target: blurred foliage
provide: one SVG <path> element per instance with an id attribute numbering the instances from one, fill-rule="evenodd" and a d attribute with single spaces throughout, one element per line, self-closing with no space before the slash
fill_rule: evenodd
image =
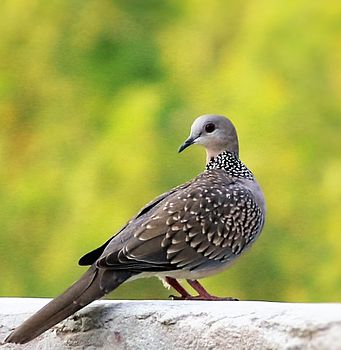
<path id="1" fill-rule="evenodd" d="M 239 133 L 242 159 L 255 173 L 265 192 L 268 210 L 266 229 L 251 251 L 226 272 L 203 281 L 212 293 L 248 299 L 260 299 L 294 301 L 340 301 L 341 283 L 341 116 L 341 1 L 215 1 L 59 0 L 45 1 L 3 0 L 0 5 L 0 165 L 0 228 L 1 279 L 0 296 L 54 296 L 82 274 L 83 268 L 77 266 L 78 257 L 101 244 L 122 225 L 143 205 L 158 194 L 189 179 L 202 170 L 205 157 L 202 149 L 194 146 L 179 156 L 176 149 L 187 136 L 192 120 L 198 115 L 206 113 L 226 114 L 233 120 Z M 165 298 L 170 294 L 157 279 L 144 279 L 125 284 L 112 294 L 113 298 Z"/>

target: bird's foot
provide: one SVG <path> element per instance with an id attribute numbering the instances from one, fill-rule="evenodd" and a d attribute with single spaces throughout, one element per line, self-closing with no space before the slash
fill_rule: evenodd
<path id="1" fill-rule="evenodd" d="M 203 301 L 238 301 L 240 300 L 232 297 L 220 297 L 211 295 L 203 296 L 199 295 L 195 296 L 188 295 L 190 296 L 180 296 L 170 295 L 169 298 L 173 300 L 184 300 Z"/>
<path id="2" fill-rule="evenodd" d="M 219 297 L 209 294 L 204 288 L 197 280 L 193 280 L 187 279 L 187 281 L 196 292 L 198 292 L 199 295 L 193 296 L 189 293 L 180 285 L 176 279 L 170 277 L 166 277 L 167 283 L 172 286 L 175 290 L 179 292 L 180 296 L 171 295 L 168 297 L 174 300 L 185 300 L 216 301 L 238 301 L 238 299 L 231 297 Z"/>

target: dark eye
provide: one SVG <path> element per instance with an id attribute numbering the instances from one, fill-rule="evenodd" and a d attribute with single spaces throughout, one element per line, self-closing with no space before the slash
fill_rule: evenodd
<path id="1" fill-rule="evenodd" d="M 215 125 L 212 123 L 208 123 L 207 125 L 206 123 L 205 130 L 207 133 L 212 133 L 215 129 Z"/>

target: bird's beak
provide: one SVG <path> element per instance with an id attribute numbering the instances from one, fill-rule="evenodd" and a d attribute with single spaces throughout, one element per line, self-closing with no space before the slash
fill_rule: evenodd
<path id="1" fill-rule="evenodd" d="M 185 149 L 191 145 L 195 142 L 196 138 L 190 137 L 180 146 L 180 147 L 178 151 L 178 153 L 182 152 Z"/>

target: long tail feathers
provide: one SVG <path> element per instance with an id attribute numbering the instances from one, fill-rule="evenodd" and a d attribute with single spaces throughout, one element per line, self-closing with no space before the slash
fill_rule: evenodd
<path id="1" fill-rule="evenodd" d="M 102 297 L 117 287 L 131 276 L 131 273 L 123 271 L 98 270 L 93 264 L 84 274 L 80 279 L 71 286 L 62 294 L 51 301 L 12 332 L 4 341 L 8 343 L 26 343 L 36 337 L 93 301 Z"/>

